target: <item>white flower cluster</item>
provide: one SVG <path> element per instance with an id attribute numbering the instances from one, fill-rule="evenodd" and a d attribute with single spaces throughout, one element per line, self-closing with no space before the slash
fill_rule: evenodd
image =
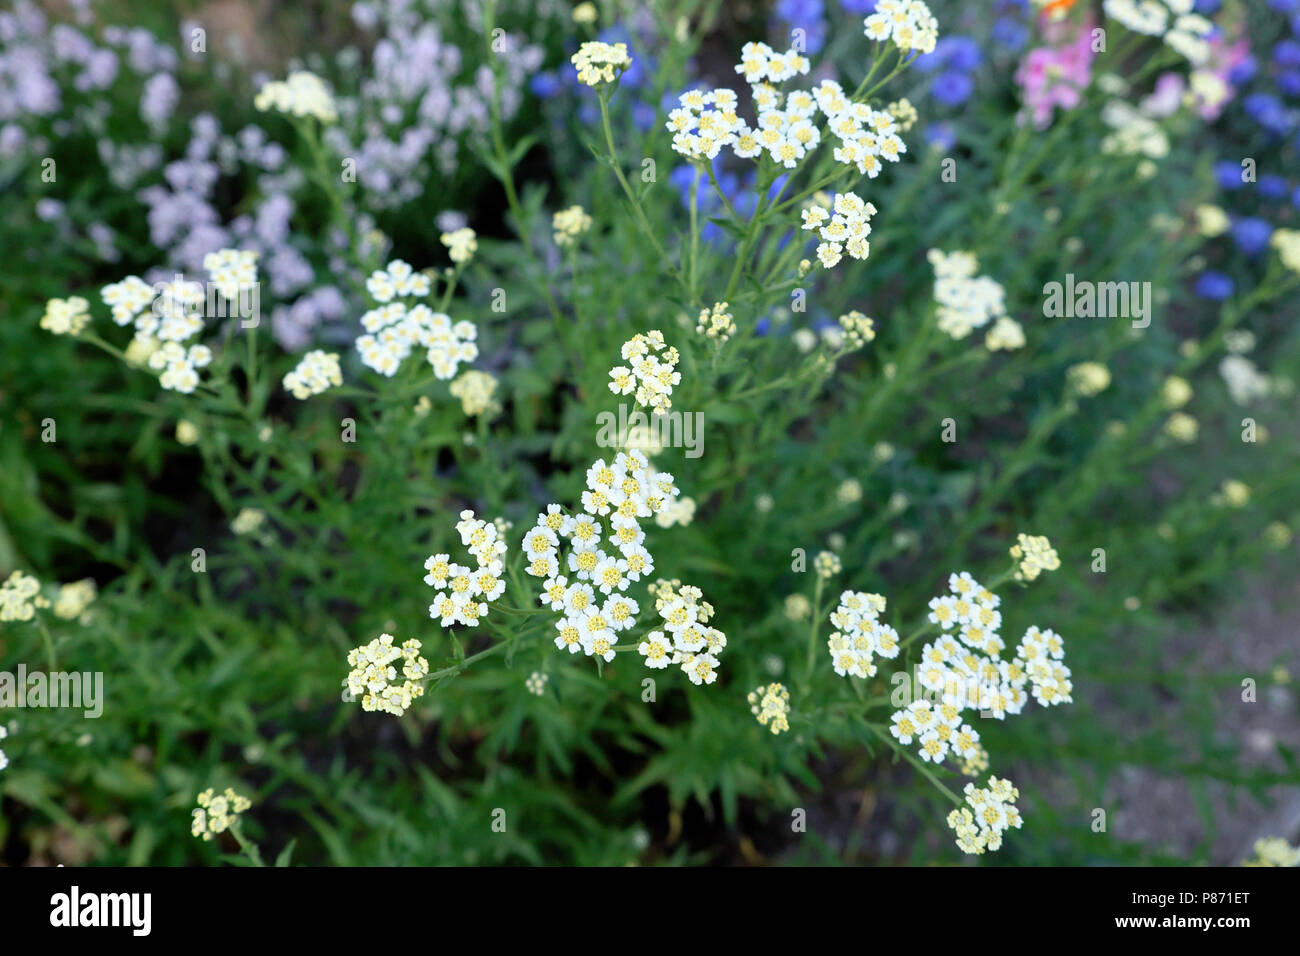
<path id="1" fill-rule="evenodd" d="M 1161 159 L 1168 155 L 1170 148 L 1168 136 L 1156 121 L 1124 100 L 1110 100 L 1101 110 L 1101 119 L 1113 130 L 1101 140 L 1100 148 L 1103 153 L 1109 155 L 1143 156 L 1149 159 Z"/>
<path id="2" fill-rule="evenodd" d="M 458 265 L 464 265 L 472 259 L 477 250 L 477 233 L 469 227 L 462 227 L 449 232 L 441 233 L 440 242 L 447 247 L 451 261 Z"/>
<path id="3" fill-rule="evenodd" d="M 1103 9 L 1108 16 L 1135 32 L 1154 37 L 1162 36 L 1166 44 L 1194 65 L 1204 64 L 1209 58 L 1210 50 L 1209 40 L 1214 28 L 1209 20 L 1194 12 L 1194 0 L 1104 0 Z"/>
<path id="4" fill-rule="evenodd" d="M 45 603 L 40 597 L 40 584 L 37 578 L 15 570 L 0 586 L 0 622 L 21 621 L 28 621 L 32 619 L 37 607 L 44 607 Z"/>
<path id="5" fill-rule="evenodd" d="M 930 249 L 927 255 L 935 273 L 934 298 L 937 304 L 938 327 L 954 339 L 964 339 L 975 329 L 1005 315 L 1005 295 L 1003 287 L 989 276 L 976 276 L 978 261 L 972 253 L 960 251 L 946 254 L 936 249 Z"/>
<path id="6" fill-rule="evenodd" d="M 1052 547 L 1048 538 L 1041 535 L 1034 536 L 1020 533 L 1016 544 L 1009 549 L 1009 554 L 1017 561 L 1016 580 L 1034 581 L 1043 571 L 1053 571 L 1060 568 L 1060 560 L 1057 551 Z"/>
<path id="7" fill-rule="evenodd" d="M 134 325 L 135 334 L 127 353 L 128 358 L 137 358 L 160 375 L 160 386 L 185 394 L 192 393 L 200 382 L 198 371 L 211 363 L 213 356 L 209 347 L 199 344 L 185 346 L 186 342 L 202 332 L 204 327 L 203 310 L 208 297 L 201 283 L 186 280 L 179 274 L 171 281 L 152 286 L 132 274 L 101 289 L 101 300 L 110 307 L 112 320 L 119 326 Z M 226 300 L 239 301 L 258 285 L 257 252 L 227 248 L 208 253 L 202 262 L 211 284 Z"/>
<path id="8" fill-rule="evenodd" d="M 582 501 L 583 513 L 567 515 L 559 504 L 550 504 L 523 538 L 527 574 L 543 580 L 540 602 L 562 616 L 556 624 L 556 647 L 612 661 L 617 632 L 633 628 L 640 605 L 624 594 L 629 585 L 654 572 L 654 559 L 644 545 L 645 534 L 638 521 L 656 514 L 671 504 L 679 493 L 671 474 L 657 471 L 640 451 L 620 452 L 611 464 L 600 458 L 588 469 Z M 567 539 L 568 555 L 561 564 L 561 538 Z M 608 532 L 600 518 L 609 516 Z M 611 551 L 603 550 L 602 538 Z M 561 573 L 563 567 L 573 578 Z"/>
<path id="9" fill-rule="evenodd" d="M 1267 373 L 1261 372 L 1252 360 L 1241 354 L 1233 354 L 1224 357 L 1219 366 L 1220 375 L 1232 400 L 1239 405 L 1247 405 L 1267 397 L 1274 389 L 1273 380 Z"/>
<path id="10" fill-rule="evenodd" d="M 998 317 L 993 326 L 985 336 L 985 345 L 991 351 L 1005 350 L 1010 351 L 1024 347 L 1026 340 L 1023 329 L 1017 321 L 1008 316 L 1004 315 Z"/>
<path id="11" fill-rule="evenodd" d="M 751 159 L 766 153 L 773 161 L 790 170 L 816 150 L 824 137 L 817 113 L 825 117 L 824 129 L 840 140 L 832 155 L 838 162 L 857 167 L 859 173 L 875 178 L 882 168 L 882 160 L 896 162 L 907 149 L 898 133 L 898 122 L 891 114 L 851 100 L 836 81 L 825 80 L 811 90 L 780 91 L 773 85 L 809 71 L 809 61 L 795 49 L 778 54 L 764 43 L 747 43 L 735 68 L 750 83 L 757 124 L 751 128 L 738 114 L 738 95 L 733 89 L 691 90 L 679 96 L 679 107 L 671 112 L 665 127 L 674 134 L 672 148 L 690 161 L 713 160 L 726 145 L 739 157 Z"/>
<path id="12" fill-rule="evenodd" d="M 775 735 L 789 730 L 789 692 L 783 684 L 774 682 L 765 686 L 761 685 L 747 695 L 747 699 L 751 706 L 751 710 L 760 724 L 767 727 Z"/>
<path id="13" fill-rule="evenodd" d="M 399 716 L 409 708 L 413 700 L 423 695 L 424 689 L 420 681 L 429 675 L 428 661 L 419 654 L 421 642 L 414 639 L 405 641 L 400 648 L 395 646 L 393 635 L 385 633 L 367 644 L 353 649 L 348 654 L 348 664 L 352 669 L 344 682 L 352 699 L 360 698 L 364 711 L 381 711 Z M 401 684 L 394 663 L 400 658 L 403 662 Z"/>
<path id="14" fill-rule="evenodd" d="M 900 652 L 899 635 L 895 629 L 879 620 L 886 607 L 886 599 L 878 594 L 845 590 L 840 597 L 840 603 L 829 619 L 835 630 L 828 640 L 833 668 L 838 675 L 865 678 L 876 675 L 877 669 L 872 660 L 874 653 L 886 658 L 896 658 Z"/>
<path id="15" fill-rule="evenodd" d="M 8 758 L 4 751 L 0 748 L 0 770 L 4 770 L 9 764 Z M 0 740 L 6 739 L 8 735 L 8 729 L 2 724 L 0 724 Z"/>
<path id="16" fill-rule="evenodd" d="M 97 599 L 97 584 L 91 577 L 78 581 L 60 585 L 52 605 L 54 616 L 67 620 L 81 620 L 85 623 L 83 616 L 89 607 Z"/>
<path id="17" fill-rule="evenodd" d="M 577 238 L 588 231 L 592 226 L 593 220 L 580 205 L 572 205 L 566 209 L 555 212 L 552 218 L 552 224 L 554 240 L 557 246 L 564 247 L 573 246 L 576 242 Z"/>
<path id="18" fill-rule="evenodd" d="M 823 267 L 829 269 L 838 264 L 846 250 L 852 258 L 861 260 L 868 258 L 870 247 L 867 237 L 871 233 L 870 219 L 877 210 L 872 203 L 866 202 L 853 192 L 836 194 L 831 207 L 813 202 L 802 211 L 803 231 L 816 231 L 820 241 L 817 248 L 817 256 Z"/>
<path id="19" fill-rule="evenodd" d="M 875 12 L 864 20 L 864 35 L 874 42 L 892 41 L 901 51 L 916 51 L 925 55 L 934 51 L 938 37 L 938 23 L 925 3 L 915 0 L 879 0 L 875 7 Z"/>
<path id="20" fill-rule="evenodd" d="M 360 320 L 365 333 L 356 339 L 356 347 L 363 364 L 382 375 L 392 377 L 417 345 L 426 349 L 426 357 L 438 379 L 453 379 L 461 362 L 472 362 L 478 355 L 476 326 L 465 319 L 454 323 L 446 314 L 433 311 L 423 303 L 411 305 L 396 300 L 402 297 L 416 299 L 428 296 L 430 291 L 428 277 L 415 271 L 403 260 L 392 260 L 384 270 L 375 271 L 366 281 L 367 290 L 380 306 L 366 312 Z"/>
<path id="21" fill-rule="evenodd" d="M 199 384 L 198 370 L 211 364 L 212 354 L 208 347 L 200 344 L 187 347 L 173 341 L 166 341 L 150 354 L 147 360 L 148 367 L 160 373 L 159 381 L 162 388 L 186 394 L 192 393 Z"/>
<path id="22" fill-rule="evenodd" d="M 251 802 L 245 797 L 238 794 L 231 788 L 226 788 L 222 795 L 217 795 L 211 787 L 198 794 L 196 801 L 198 805 L 192 812 L 191 832 L 194 837 L 209 841 L 215 836 L 225 832 L 237 819 L 238 815 L 251 808 Z"/>
<path id="23" fill-rule="evenodd" d="M 308 71 L 296 71 L 289 74 L 285 81 L 272 81 L 264 84 L 254 98 L 254 105 L 257 110 L 266 111 L 271 109 L 298 117 L 314 117 L 324 124 L 337 123 L 338 115 L 332 95 L 321 78 Z"/>
<path id="24" fill-rule="evenodd" d="M 39 323 L 39 327 L 54 334 L 60 335 L 69 334 L 75 336 L 80 334 L 89 322 L 90 317 L 87 311 L 88 301 L 81 296 L 72 296 L 67 299 L 52 299 L 47 302 L 46 309 Z"/>
<path id="25" fill-rule="evenodd" d="M 405 261 L 399 259 L 390 261 L 384 270 L 375 270 L 366 281 L 366 290 L 376 302 L 382 304 L 391 302 L 395 297 L 411 297 L 422 298 L 429 295 L 430 287 L 428 276 L 421 272 L 417 272 Z"/>
<path id="26" fill-rule="evenodd" d="M 663 630 L 650 631 L 637 648 L 650 669 L 662 669 L 672 664 L 678 665 L 694 685 L 711 684 L 717 680 L 718 656 L 727 645 L 725 633 L 707 624 L 714 614 L 713 606 L 702 599 L 702 592 L 698 587 L 660 579 L 648 589 L 656 600 L 656 609 L 663 623 Z"/>
<path id="27" fill-rule="evenodd" d="M 209 274 L 211 282 L 226 299 L 234 301 L 245 291 L 251 289 L 258 279 L 257 268 L 258 253 L 250 250 L 222 249 L 205 255 L 202 266 Z"/>
<path id="28" fill-rule="evenodd" d="M 462 510 L 456 527 L 462 542 L 476 561 L 476 570 L 450 561 L 450 555 L 443 553 L 431 555 L 425 562 L 425 583 L 439 590 L 429 608 L 430 617 L 439 620 L 443 628 L 457 623 L 475 627 L 488 612 L 488 602 L 498 599 L 505 591 L 502 558 L 508 550 L 496 524 L 477 519 L 473 510 Z"/>
<path id="29" fill-rule="evenodd" d="M 956 844 L 965 853 L 978 855 L 988 851 L 997 851 L 1002 846 L 1002 834 L 1009 828 L 1020 828 L 1024 821 L 1014 803 L 1020 792 L 1008 780 L 990 776 L 987 788 L 976 788 L 973 783 L 967 783 L 964 792 L 967 806 L 953 810 L 947 817 L 947 824 L 956 832 Z"/>
<path id="30" fill-rule="evenodd" d="M 578 80 L 585 85 L 593 87 L 615 82 L 622 72 L 631 66 L 631 60 L 626 43 L 611 44 L 599 41 L 589 41 L 581 44 L 578 50 L 571 58 L 571 63 L 575 66 Z"/>
<path id="31" fill-rule="evenodd" d="M 725 342 L 736 332 L 737 327 L 727 302 L 717 302 L 710 308 L 701 309 L 696 331 L 720 342 Z"/>
<path id="32" fill-rule="evenodd" d="M 112 319 L 119 327 L 134 323 L 154 300 L 156 293 L 154 288 L 138 276 L 130 275 L 119 282 L 104 286 L 101 290 L 101 300 L 110 307 Z"/>
<path id="33" fill-rule="evenodd" d="M 680 382 L 680 373 L 675 369 L 680 357 L 677 348 L 666 346 L 662 332 L 653 330 L 645 334 L 639 333 L 622 345 L 621 356 L 631 366 L 616 366 L 609 370 L 609 389 L 620 396 L 635 393 L 635 401 L 643 407 L 648 407 L 658 414 L 666 413 L 671 407 L 672 388 Z"/>
<path id="34" fill-rule="evenodd" d="M 309 396 L 322 393 L 332 387 L 342 385 L 342 378 L 339 357 L 336 353 L 328 353 L 322 350 L 314 350 L 307 353 L 293 370 L 285 375 L 282 382 L 284 388 L 292 393 L 295 398 L 305 401 Z"/>
<path id="35" fill-rule="evenodd" d="M 1000 720 L 1021 713 L 1030 696 L 1025 689 L 1028 684 L 1034 698 L 1044 706 L 1071 702 L 1071 670 L 1063 663 L 1063 640 L 1052 631 L 1029 627 L 1010 661 L 1000 656 L 1005 645 L 999 633 L 1002 622 L 999 597 L 973 579 L 968 572 L 950 574 L 948 594 L 931 599 L 929 620 L 946 633 L 922 647 L 915 679 L 922 690 L 938 697 L 936 701 L 917 699 L 892 715 L 891 735 L 907 746 L 916 739 L 922 760 L 940 763 L 951 753 L 968 762 L 981 757 L 980 735 L 962 720 L 966 710 L 979 711 Z"/>

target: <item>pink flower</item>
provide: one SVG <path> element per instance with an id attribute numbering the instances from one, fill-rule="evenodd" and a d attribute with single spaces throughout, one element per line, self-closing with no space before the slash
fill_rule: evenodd
<path id="1" fill-rule="evenodd" d="M 1213 120 L 1218 117 L 1227 103 L 1232 99 L 1235 92 L 1228 78 L 1236 66 L 1249 56 L 1249 41 L 1243 38 L 1229 43 L 1223 36 L 1214 36 L 1209 40 L 1210 52 L 1207 62 L 1192 73 L 1191 89 L 1195 108 L 1202 119 Z"/>
<path id="2" fill-rule="evenodd" d="M 1045 38 L 1049 36 L 1060 37 L 1067 41 L 1061 46 L 1052 45 L 1035 48 L 1026 55 L 1015 75 L 1017 83 L 1021 86 L 1023 99 L 1036 128 L 1043 129 L 1050 125 L 1054 108 L 1073 109 L 1080 104 L 1082 91 L 1090 84 L 1093 56 L 1091 32 L 1093 24 L 1089 21 L 1082 24 L 1074 40 L 1070 42 L 1061 24 L 1050 24 L 1054 29 L 1044 31 Z"/>

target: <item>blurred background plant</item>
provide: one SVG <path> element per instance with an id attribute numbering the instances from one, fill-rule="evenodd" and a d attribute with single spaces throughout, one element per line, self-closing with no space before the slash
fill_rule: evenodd
<path id="1" fill-rule="evenodd" d="M 1028 588 L 1004 588 L 1011 624 L 1049 626 L 1065 637 L 1075 703 L 1006 722 L 979 722 L 996 773 L 1018 781 L 1025 824 L 988 863 L 1235 863 L 1266 826 L 1284 826 L 1299 783 L 1293 540 L 1300 490 L 1293 408 L 1300 344 L 1292 321 L 1297 283 L 1269 242 L 1298 219 L 1300 10 L 1285 1 L 1196 4 L 1217 26 L 1213 52 L 1196 67 L 1081 1 L 1046 16 L 1029 3 L 933 3 L 941 41 L 875 95 L 875 107 L 907 97 L 920 116 L 901 161 L 853 188 L 876 206 L 869 259 L 805 272 L 791 179 L 768 183 L 745 161 L 693 166 L 674 151 L 663 124 L 684 90 L 739 85 L 732 66 L 748 40 L 801 44 L 815 70 L 853 89 L 868 69 L 864 0 L 562 2 L 68 3 L 53 11 L 20 0 L 0 16 L 0 215 L 8 251 L 0 267 L 0 576 L 21 568 L 47 585 L 93 579 L 99 594 L 80 614 L 0 628 L 0 664 L 105 672 L 104 717 L 57 709 L 6 712 L 8 767 L 0 772 L 0 854 L 7 863 L 179 864 L 233 859 L 234 840 L 194 841 L 187 832 L 196 793 L 230 785 L 253 800 L 240 830 L 273 858 L 293 840 L 295 862 L 354 864 L 484 863 L 956 862 L 943 796 L 842 706 L 855 699 L 824 661 L 803 681 L 813 573 L 793 570 L 792 550 L 835 552 L 843 568 L 825 586 L 879 592 L 912 623 L 954 570 L 994 578 L 1018 532 L 1049 535 L 1063 567 Z M 703 414 L 703 455 L 654 449 L 694 507 L 670 528 L 649 528 L 659 573 L 702 586 L 731 642 L 718 684 L 701 688 L 664 676 L 654 703 L 643 702 L 639 661 L 594 667 L 533 639 L 441 683 L 399 720 L 341 699 L 346 652 L 383 631 L 420 639 L 435 669 L 463 653 L 429 615 L 420 562 L 450 546 L 461 509 L 513 523 L 511 547 L 547 501 L 575 504 L 596 446 L 597 415 L 619 405 L 605 385 L 623 341 L 653 328 L 684 353 L 674 408 Z M 37 328 L 47 298 L 97 294 L 127 274 L 166 280 L 224 246 L 258 250 L 268 330 L 208 396 L 169 393 L 111 356 Z M 350 386 L 300 403 L 275 387 L 310 347 L 340 349 L 346 382 L 374 381 L 353 352 L 368 271 L 393 257 L 440 271 L 450 263 L 438 236 L 469 224 L 479 235 L 448 312 L 479 326 L 477 367 L 497 379 L 490 406 L 472 414 L 442 385 L 405 370 L 378 390 Z M 980 333 L 955 341 L 935 328 L 929 248 L 972 251 L 1024 331 L 1024 348 L 992 352 Z M 1045 315 L 1045 287 L 1070 275 L 1086 281 L 1150 282 L 1152 322 Z M 340 118 L 314 143 L 283 116 L 253 109 L 255 91 L 301 66 L 331 85 Z M 568 57 L 593 38 L 627 43 L 633 62 L 610 96 L 577 83 Z M 1133 821 L 1158 800 L 1133 774 L 1186 786 L 1196 825 L 1161 836 Z M 791 686 L 791 731 L 775 737 L 751 715 L 746 693 L 776 680 Z M 725 298 L 739 331 L 722 346 L 695 331 L 699 310 Z M 842 357 L 840 316 L 855 310 L 874 318 L 875 341 Z M 1102 362 L 1109 385 L 1088 398 L 1071 391 L 1067 369 Z M 579 204 L 591 229 L 557 243 L 551 215 Z M 320 177 L 319 157 L 354 162 L 355 179 Z"/>

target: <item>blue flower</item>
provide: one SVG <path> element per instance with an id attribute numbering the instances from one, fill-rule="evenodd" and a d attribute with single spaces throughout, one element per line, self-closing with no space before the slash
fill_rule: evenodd
<path id="1" fill-rule="evenodd" d="M 1265 197 L 1272 200 L 1282 199 L 1288 193 L 1288 185 L 1284 177 L 1273 174 L 1265 174 L 1259 178 L 1257 185 L 1260 193 Z"/>
<path id="2" fill-rule="evenodd" d="M 1289 96 L 1300 96 L 1300 70 L 1293 69 L 1279 73 L 1277 77 L 1277 84 L 1280 91 Z"/>
<path id="3" fill-rule="evenodd" d="M 925 128 L 923 135 L 927 142 L 932 146 L 942 150 L 949 150 L 956 144 L 956 135 L 950 123 L 936 123 Z"/>
<path id="4" fill-rule="evenodd" d="M 533 94 L 543 99 L 549 99 L 559 94 L 564 86 L 555 72 L 547 71 L 534 74 L 530 81 L 530 88 Z"/>
<path id="5" fill-rule="evenodd" d="M 991 30 L 991 35 L 994 41 L 1009 51 L 1014 52 L 1018 51 L 1024 47 L 1028 40 L 1028 30 L 1023 24 L 1011 18 L 1003 17 L 995 22 Z"/>
<path id="6" fill-rule="evenodd" d="M 642 102 L 633 103 L 632 112 L 634 125 L 640 132 L 647 132 L 657 125 L 658 112 L 652 105 Z"/>
<path id="7" fill-rule="evenodd" d="M 938 101 L 948 106 L 956 106 L 966 101 L 970 96 L 973 90 L 973 82 L 967 74 L 949 70 L 936 77 L 931 88 L 931 92 Z"/>
<path id="8" fill-rule="evenodd" d="M 840 0 L 840 6 L 846 12 L 852 14 L 860 14 L 865 15 L 875 12 L 876 0 Z"/>
<path id="9" fill-rule="evenodd" d="M 1254 56 L 1247 55 L 1230 70 L 1228 78 L 1233 85 L 1239 87 L 1243 86 L 1255 77 L 1258 67 Z"/>
<path id="10" fill-rule="evenodd" d="M 810 55 L 820 52 L 825 43 L 827 27 L 823 0 L 778 0 L 774 9 L 776 20 L 788 25 L 792 30 L 797 29 L 803 31 L 803 53 Z"/>
<path id="11" fill-rule="evenodd" d="M 978 43 L 972 37 L 957 35 L 953 35 L 941 39 L 937 44 L 944 47 L 943 52 L 946 65 L 952 69 L 967 71 L 976 69 L 980 64 L 982 57 Z"/>
<path id="12" fill-rule="evenodd" d="M 1195 285 L 1195 293 L 1202 298 L 1215 301 L 1222 301 L 1232 296 L 1235 286 L 1233 280 L 1227 275 L 1217 271 L 1207 270 L 1200 275 Z"/>
<path id="13" fill-rule="evenodd" d="M 1249 256 L 1255 256 L 1267 248 L 1272 232 L 1272 227 L 1267 221 L 1252 217 L 1243 217 L 1232 224 L 1231 235 L 1242 252 Z"/>
<path id="14" fill-rule="evenodd" d="M 1289 129 L 1290 123 L 1285 106 L 1277 97 L 1267 93 L 1255 93 L 1245 96 L 1241 104 L 1249 116 L 1265 129 L 1275 133 L 1284 133 Z"/>
<path id="15" fill-rule="evenodd" d="M 1291 15 L 1300 12 L 1300 0 L 1269 0 L 1269 5 L 1275 10 L 1285 15 Z"/>
<path id="16" fill-rule="evenodd" d="M 1300 185 L 1292 192 L 1291 201 L 1292 205 L 1298 209 L 1300 209 Z"/>
<path id="17" fill-rule="evenodd" d="M 1219 10 L 1222 4 L 1222 0 L 1196 0 L 1195 11 L 1205 16 L 1211 16 Z"/>
<path id="18" fill-rule="evenodd" d="M 934 52 L 917 57 L 914 68 L 924 72 L 929 72 L 945 67 L 959 71 L 967 71 L 975 69 L 981 61 L 981 54 L 978 44 L 973 38 L 959 35 L 942 37 L 937 43 Z"/>
<path id="19" fill-rule="evenodd" d="M 1283 67 L 1295 67 L 1300 66 L 1300 41 L 1285 39 L 1278 42 L 1273 49 L 1273 59 L 1276 64 Z"/>
<path id="20" fill-rule="evenodd" d="M 1213 168 L 1216 181 L 1220 188 L 1226 190 L 1233 190 L 1240 189 L 1243 185 L 1242 173 L 1243 169 L 1239 163 L 1229 160 L 1224 160 L 1215 163 Z"/>

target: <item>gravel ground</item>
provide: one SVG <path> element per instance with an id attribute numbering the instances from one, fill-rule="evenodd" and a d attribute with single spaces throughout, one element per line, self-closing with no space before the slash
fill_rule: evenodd
<path id="1" fill-rule="evenodd" d="M 1182 661 L 1196 671 L 1235 672 L 1256 678 L 1258 689 L 1256 703 L 1242 703 L 1240 688 L 1225 687 L 1219 700 L 1218 724 L 1222 743 L 1240 748 L 1243 765 L 1285 770 L 1277 745 L 1300 752 L 1300 710 L 1297 706 L 1297 681 L 1300 677 L 1300 582 L 1280 570 L 1251 580 L 1239 601 L 1220 610 L 1212 627 L 1180 633 L 1170 644 L 1169 659 Z M 1136 766 L 1128 768 L 1107 796 L 1112 832 L 1183 858 L 1193 856 L 1207 836 L 1192 788 L 1183 780 Z M 1216 865 L 1233 865 L 1251 855 L 1255 839 L 1267 836 L 1284 836 L 1294 844 L 1300 836 L 1300 785 L 1271 787 L 1267 803 L 1256 801 L 1239 789 L 1216 781 L 1205 792 L 1218 829 L 1209 846 L 1209 862 Z M 1269 675 L 1280 661 L 1290 674 L 1289 684 L 1269 686 Z"/>

